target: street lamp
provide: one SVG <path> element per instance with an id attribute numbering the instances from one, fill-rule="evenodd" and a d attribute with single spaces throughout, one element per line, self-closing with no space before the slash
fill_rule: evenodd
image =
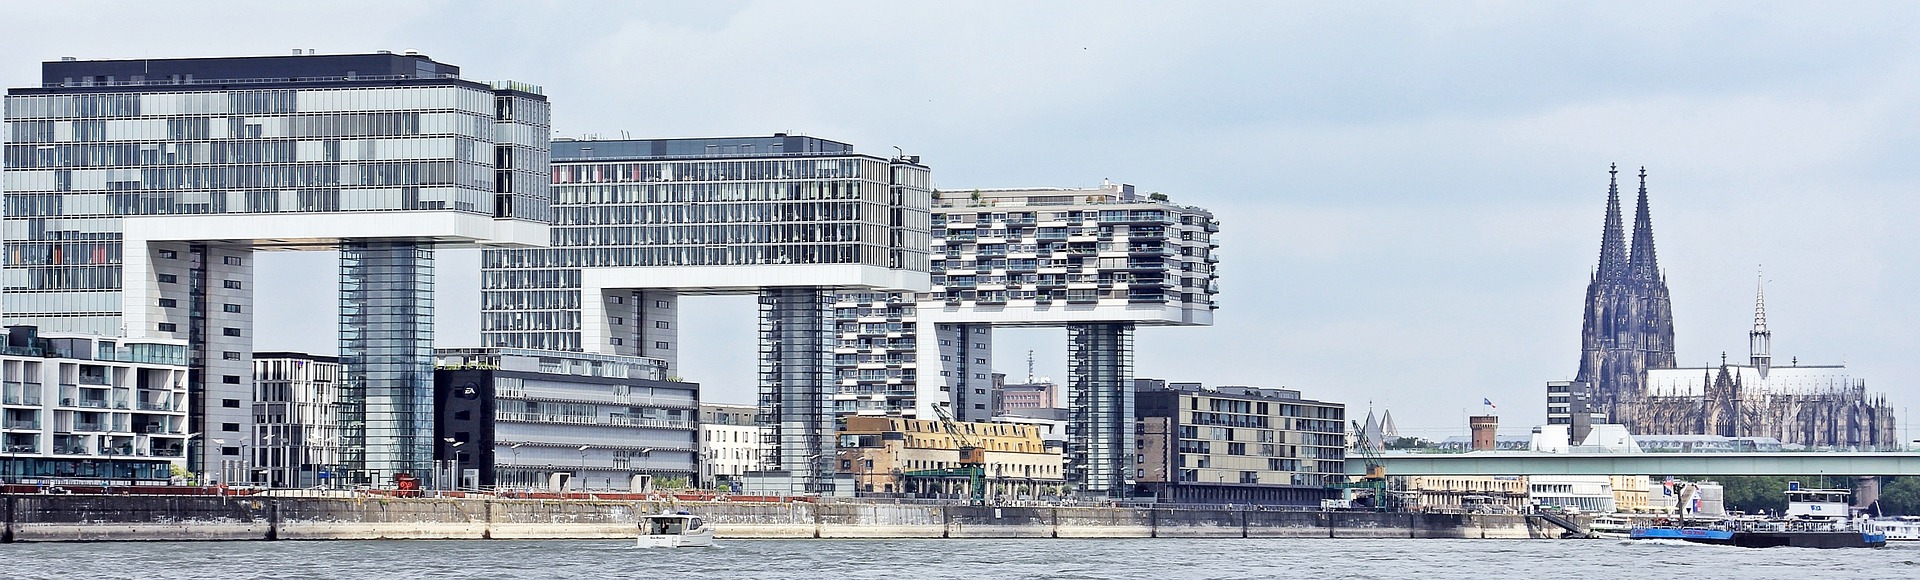
<path id="1" fill-rule="evenodd" d="M 581 455 L 580 472 L 576 475 L 576 479 L 580 481 L 581 490 L 585 488 L 585 474 L 587 467 L 587 451 L 591 445 L 581 445 L 578 449 Z"/>
<path id="2" fill-rule="evenodd" d="M 509 445 L 513 458 L 513 464 L 514 482 L 517 487 L 520 483 L 522 469 L 518 459 L 518 453 L 520 448 L 526 444 L 525 442 L 520 442 Z"/>

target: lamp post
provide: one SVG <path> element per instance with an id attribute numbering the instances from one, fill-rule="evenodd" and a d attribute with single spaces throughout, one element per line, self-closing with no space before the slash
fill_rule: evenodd
<path id="1" fill-rule="evenodd" d="M 587 468 L 587 450 L 592 446 L 588 445 L 581 445 L 578 449 L 581 455 L 580 472 L 576 474 L 575 479 L 580 481 L 579 487 L 584 490 L 585 486 L 585 475 Z"/>
<path id="2" fill-rule="evenodd" d="M 523 471 L 518 460 L 518 453 L 520 448 L 526 444 L 524 442 L 520 442 L 509 445 L 513 457 L 512 472 L 514 475 L 513 479 L 516 486 L 520 485 L 521 476 Z M 498 485 L 497 476 L 496 478 L 496 486 Z"/>
<path id="3" fill-rule="evenodd" d="M 221 459 L 221 476 L 217 483 L 224 483 L 231 484 L 232 476 L 232 460 Z M 225 438 L 213 438 L 208 441 L 220 447 L 223 455 L 226 442 Z"/>

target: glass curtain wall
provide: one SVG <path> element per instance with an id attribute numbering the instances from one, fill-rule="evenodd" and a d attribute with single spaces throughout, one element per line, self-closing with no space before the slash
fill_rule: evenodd
<path id="1" fill-rule="evenodd" d="M 343 382 L 340 394 L 344 467 L 377 483 L 389 483 L 395 475 L 405 473 L 424 478 L 432 472 L 433 310 L 433 252 L 430 245 L 405 242 L 371 242 L 343 244 L 340 259 L 340 357 Z"/>
<path id="2" fill-rule="evenodd" d="M 1082 495 L 1120 497 L 1127 491 L 1135 427 L 1131 360 L 1134 325 L 1129 323 L 1097 323 L 1068 325 L 1069 350 L 1070 418 L 1068 428 L 1067 478 L 1069 485 Z"/>
<path id="3" fill-rule="evenodd" d="M 821 467 L 834 461 L 832 439 L 834 428 L 831 395 L 835 387 L 831 384 L 834 365 L 831 293 L 817 288 L 785 288 L 760 292 L 760 400 L 762 440 L 768 447 L 764 455 L 769 470 L 789 471 L 802 488 L 793 492 L 825 493 L 833 469 Z"/>

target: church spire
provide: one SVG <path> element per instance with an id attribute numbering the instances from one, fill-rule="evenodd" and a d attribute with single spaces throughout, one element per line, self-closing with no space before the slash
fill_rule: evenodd
<path id="1" fill-rule="evenodd" d="M 1597 276 L 1599 280 L 1619 280 L 1625 278 L 1629 272 L 1617 184 L 1617 165 L 1610 165 L 1610 174 L 1608 198 L 1599 265 Z"/>
<path id="2" fill-rule="evenodd" d="M 1639 187 L 1630 261 L 1632 275 L 1635 280 L 1649 281 L 1658 280 L 1660 276 L 1655 251 L 1646 183 L 1646 169 L 1642 167 L 1639 174 Z"/>
<path id="3" fill-rule="evenodd" d="M 1754 328 L 1750 332 L 1750 362 L 1757 369 L 1760 379 L 1765 381 L 1770 367 L 1770 342 L 1771 334 L 1766 324 L 1764 304 L 1764 274 L 1759 274 L 1757 284 Z"/>

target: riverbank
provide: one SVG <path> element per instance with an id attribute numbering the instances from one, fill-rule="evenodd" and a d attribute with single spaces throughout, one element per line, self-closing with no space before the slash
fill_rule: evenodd
<path id="1" fill-rule="evenodd" d="M 841 503 L 682 502 L 504 499 L 490 498 L 424 499 L 377 497 L 327 498 L 35 494 L 3 496 L 5 526 L 0 541 L 244 540 L 403 539 L 602 539 L 635 537 L 637 518 L 667 510 L 685 510 L 712 521 L 719 538 L 1512 538 L 1559 538 L 1559 528 L 1518 515 L 1383 513 L 1343 511 L 1310 512 L 1215 509 L 1103 507 L 991 507 Z"/>

